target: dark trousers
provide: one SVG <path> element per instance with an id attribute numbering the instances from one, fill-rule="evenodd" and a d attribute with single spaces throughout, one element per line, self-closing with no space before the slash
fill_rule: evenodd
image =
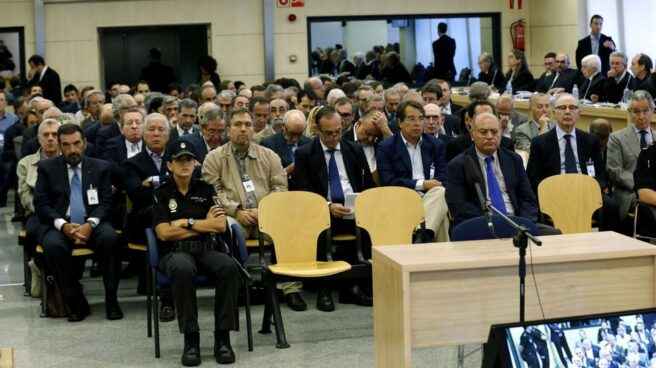
<path id="1" fill-rule="evenodd" d="M 44 233 L 42 244 L 44 251 L 43 259 L 47 272 L 55 277 L 63 296 L 69 298 L 74 298 L 82 296 L 82 291 L 77 278 L 77 274 L 71 254 L 76 245 L 61 232 L 51 227 Z M 81 247 L 88 247 L 93 250 L 103 278 L 106 296 L 115 296 L 118 287 L 121 262 L 121 245 L 118 240 L 113 227 L 109 222 L 101 222 L 93 231 L 87 244 Z"/>
<path id="2" fill-rule="evenodd" d="M 179 327 L 181 333 L 193 333 L 199 331 L 196 289 L 196 275 L 201 274 L 207 276 L 215 285 L 214 315 L 215 319 L 215 331 L 222 330 L 234 330 L 236 326 L 234 310 L 237 306 L 239 275 L 238 267 L 229 255 L 215 251 L 207 251 L 198 255 L 194 255 L 184 252 L 171 252 L 163 256 L 160 260 L 160 267 L 167 276 L 171 278 L 173 295 Z"/>
<path id="3" fill-rule="evenodd" d="M 44 233 L 47 229 L 47 227 L 42 225 L 38 216 L 34 214 L 30 214 L 26 219 L 25 226 L 26 237 L 24 246 L 27 253 L 30 258 L 34 257 L 36 247 L 42 239 Z"/>
<path id="4" fill-rule="evenodd" d="M 600 209 L 602 212 L 602 222 L 600 228 L 601 231 L 620 231 L 621 227 L 619 211 L 619 206 L 615 200 L 605 193 L 602 193 L 602 208 Z"/>

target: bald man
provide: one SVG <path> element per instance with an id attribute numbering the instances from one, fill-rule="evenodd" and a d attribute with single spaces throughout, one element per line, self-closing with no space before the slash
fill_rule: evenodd
<path id="1" fill-rule="evenodd" d="M 453 137 L 445 133 L 445 129 L 443 126 L 445 120 L 439 105 L 431 103 L 424 105 L 425 114 L 424 127 L 424 132 L 437 138 L 441 140 L 446 144 L 454 139 Z"/>
<path id="2" fill-rule="evenodd" d="M 263 139 L 259 144 L 272 150 L 280 157 L 282 164 L 289 177 L 293 173 L 294 169 L 295 156 L 295 152 L 297 148 L 311 142 L 311 139 L 303 135 L 306 122 L 305 116 L 301 110 L 289 110 L 283 117 L 283 130 Z M 294 186 L 291 181 L 289 184 L 290 188 Z"/>

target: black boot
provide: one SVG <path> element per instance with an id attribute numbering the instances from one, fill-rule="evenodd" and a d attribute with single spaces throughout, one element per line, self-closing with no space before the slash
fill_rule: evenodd
<path id="1" fill-rule="evenodd" d="M 182 357 L 181 362 L 183 366 L 197 366 L 201 364 L 200 350 L 199 345 L 200 336 L 198 332 L 193 333 L 184 333 L 184 349 Z"/>
<path id="2" fill-rule="evenodd" d="M 236 358 L 231 346 L 229 334 L 229 330 L 220 330 L 215 332 L 215 337 L 214 354 L 217 363 L 222 364 L 230 364 L 235 362 Z"/>

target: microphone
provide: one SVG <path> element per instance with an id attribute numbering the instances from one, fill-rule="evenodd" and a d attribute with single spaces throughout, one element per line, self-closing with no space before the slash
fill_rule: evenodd
<path id="1" fill-rule="evenodd" d="M 494 235 L 494 229 L 492 221 L 490 212 L 487 206 L 487 201 L 482 193 L 480 182 L 481 182 L 481 177 L 478 169 L 475 162 L 469 155 L 465 155 L 464 167 L 465 171 L 465 176 L 469 185 L 474 185 L 479 201 L 481 210 L 485 215 L 487 222 L 489 231 Z"/>

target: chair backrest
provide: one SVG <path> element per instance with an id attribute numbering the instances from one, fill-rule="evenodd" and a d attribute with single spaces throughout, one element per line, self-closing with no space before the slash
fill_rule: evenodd
<path id="1" fill-rule="evenodd" d="M 515 231 L 512 227 L 499 216 L 493 214 L 492 221 L 494 228 L 494 235 L 489 231 L 486 217 L 482 216 L 469 219 L 457 225 L 453 230 L 450 237 L 452 241 L 458 241 L 477 240 L 499 238 L 507 238 L 513 236 Z M 515 216 L 508 216 L 517 224 L 525 226 L 531 235 L 538 236 L 539 232 L 536 224 L 526 218 Z"/>
<path id="2" fill-rule="evenodd" d="M 158 268 L 159 260 L 157 244 L 157 239 L 154 230 L 151 228 L 146 228 L 145 230 L 147 242 L 148 254 L 149 259 L 151 267 Z"/>
<path id="3" fill-rule="evenodd" d="M 234 257 L 238 259 L 243 263 L 248 259 L 248 252 L 244 238 L 242 233 L 238 225 L 235 223 L 230 226 L 232 242 L 231 247 L 231 251 Z"/>
<path id="4" fill-rule="evenodd" d="M 373 245 L 399 245 L 412 243 L 412 235 L 416 227 L 424 221 L 424 212 L 423 203 L 419 194 L 413 190 L 404 187 L 388 186 L 365 190 L 356 197 L 355 204 L 355 211 L 356 225 L 366 230 L 369 234 Z"/>
<path id="5" fill-rule="evenodd" d="M 538 185 L 538 195 L 540 211 L 550 216 L 556 228 L 560 229 L 563 234 L 579 233 L 592 231 L 592 214 L 603 205 L 600 186 L 594 178 L 583 174 L 562 174 L 546 178 Z"/>
<path id="6" fill-rule="evenodd" d="M 279 263 L 317 261 L 317 241 L 321 232 L 330 228 L 330 216 L 326 199 L 314 193 L 298 191 L 280 192 L 269 194 L 261 200 L 258 206 L 258 224 L 260 232 L 267 234 L 272 238 L 277 261 Z"/>

